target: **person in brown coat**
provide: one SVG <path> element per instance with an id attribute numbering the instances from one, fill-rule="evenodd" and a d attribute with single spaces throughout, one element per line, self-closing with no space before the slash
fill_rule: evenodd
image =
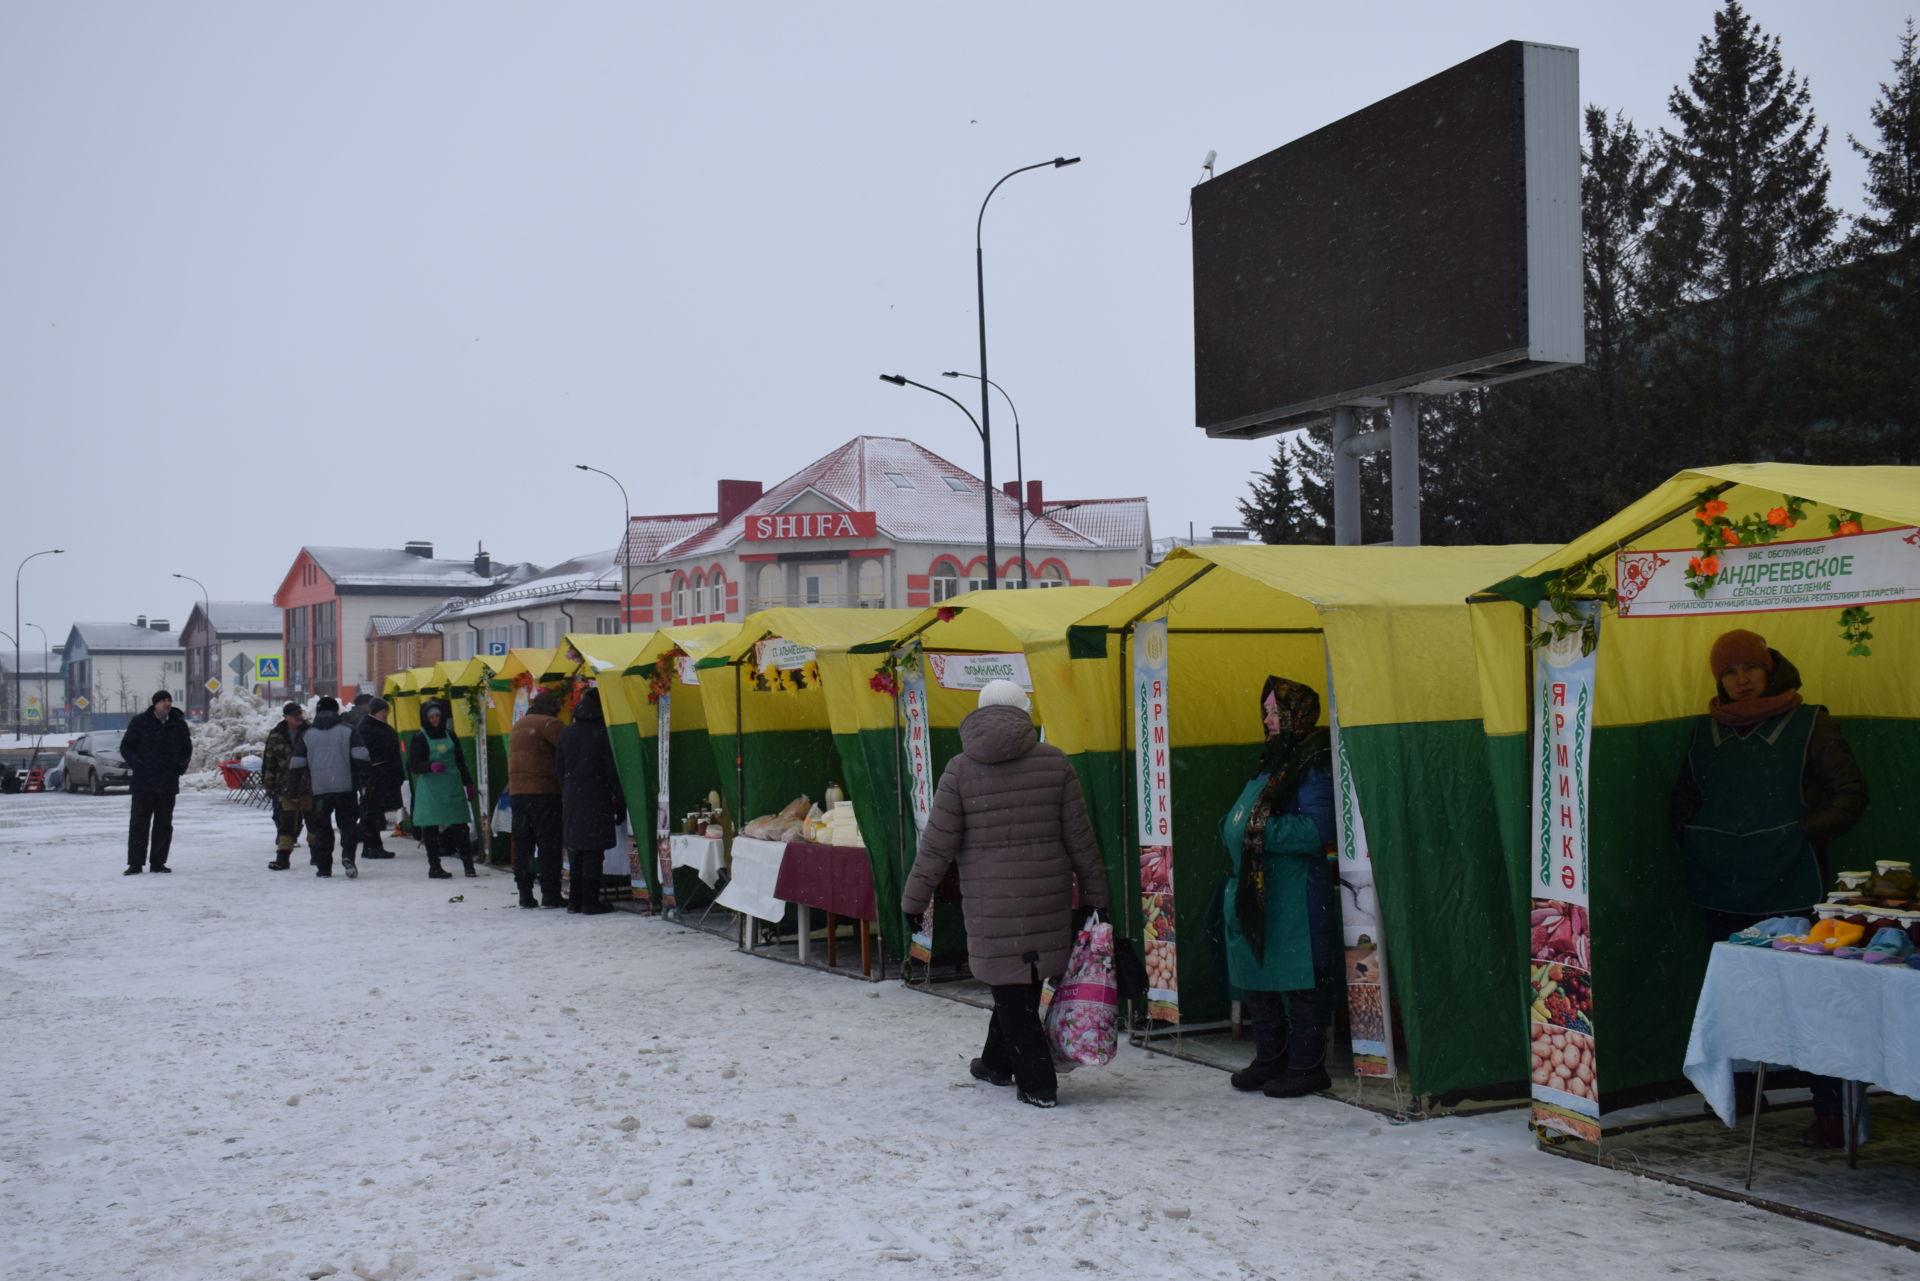
<path id="1" fill-rule="evenodd" d="M 1010 681 L 992 681 L 982 690 L 978 706 L 960 725 L 962 751 L 943 772 L 900 904 L 910 918 L 925 911 L 949 867 L 957 863 L 972 975 L 992 988 L 994 1007 L 983 1053 L 969 1064 L 973 1077 L 998 1085 L 1017 1083 L 1019 1100 L 1044 1108 L 1056 1105 L 1057 1077 L 1037 1008 L 1043 980 L 1063 974 L 1072 944 L 1073 886 L 1078 878 L 1081 905 L 1101 909 L 1109 903 L 1104 869 L 1074 770 L 1060 749 L 1039 742 L 1025 693 Z"/>
<path id="2" fill-rule="evenodd" d="M 543 690 L 532 697 L 527 712 L 512 725 L 508 739 L 508 792 L 511 796 L 513 868 L 521 909 L 568 907 L 562 892 L 562 868 L 560 783 L 555 767 L 555 750 L 564 727 L 558 718 L 559 702 L 554 693 Z M 537 865 L 540 888 L 540 903 L 532 897 Z"/>

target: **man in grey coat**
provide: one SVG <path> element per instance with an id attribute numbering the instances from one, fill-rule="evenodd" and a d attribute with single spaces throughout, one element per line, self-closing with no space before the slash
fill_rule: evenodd
<path id="1" fill-rule="evenodd" d="M 1038 740 L 1025 691 L 1010 681 L 992 681 L 982 690 L 978 706 L 960 725 L 962 751 L 943 772 L 900 904 L 910 918 L 925 912 L 948 868 L 957 863 L 972 975 L 992 988 L 994 1008 L 983 1054 L 970 1063 L 972 1076 L 996 1085 L 1018 1084 L 1019 1100 L 1040 1107 L 1055 1106 L 1058 1081 L 1037 1009 L 1043 982 L 1064 972 L 1072 944 L 1073 888 L 1077 877 L 1082 907 L 1104 908 L 1109 903 L 1104 869 L 1073 768 L 1063 752 Z"/>
<path id="2" fill-rule="evenodd" d="M 318 877 L 332 877 L 334 828 L 338 828 L 346 877 L 357 878 L 358 808 L 355 784 L 357 768 L 363 769 L 369 755 L 366 746 L 354 746 L 353 731 L 340 716 L 338 699 L 327 695 L 318 700 L 314 721 L 299 734 L 294 747 L 289 771 L 312 798 L 313 809 L 309 818 L 309 844 Z"/>

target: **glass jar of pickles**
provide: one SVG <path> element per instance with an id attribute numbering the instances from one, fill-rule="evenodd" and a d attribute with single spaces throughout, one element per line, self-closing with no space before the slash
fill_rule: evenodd
<path id="1" fill-rule="evenodd" d="M 1909 910 L 1920 906 L 1920 882 L 1916 882 L 1910 863 L 1903 860 L 1881 860 L 1876 863 L 1874 873 L 1866 888 L 1867 899 L 1872 904 L 1897 910 Z"/>

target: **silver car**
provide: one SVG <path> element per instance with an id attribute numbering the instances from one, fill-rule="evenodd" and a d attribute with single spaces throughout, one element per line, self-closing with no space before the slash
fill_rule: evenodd
<path id="1" fill-rule="evenodd" d="M 79 737 L 69 745 L 63 761 L 65 791 L 71 793 L 87 790 L 96 795 L 102 795 L 108 786 L 130 785 L 132 772 L 120 754 L 119 745 L 124 734 L 123 730 L 91 731 Z"/>

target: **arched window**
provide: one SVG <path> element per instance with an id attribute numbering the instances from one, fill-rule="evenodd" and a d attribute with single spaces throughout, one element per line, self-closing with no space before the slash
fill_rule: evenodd
<path id="1" fill-rule="evenodd" d="M 940 558 L 933 563 L 930 573 L 931 600 L 936 604 L 956 596 L 960 590 L 960 568 L 957 562 L 948 558 Z"/>
<path id="2" fill-rule="evenodd" d="M 673 609 L 675 622 L 684 622 L 690 615 L 688 596 L 688 581 L 684 574 L 676 573 L 674 578 Z"/>
<path id="3" fill-rule="evenodd" d="M 785 567 L 769 561 L 761 565 L 758 572 L 753 609 L 762 609 L 784 604 L 784 589 Z"/>
<path id="4" fill-rule="evenodd" d="M 858 565 L 856 606 L 862 608 L 883 608 L 885 604 L 884 568 L 879 558 L 862 558 Z"/>
<path id="5" fill-rule="evenodd" d="M 1037 589 L 1044 588 L 1057 588 L 1067 586 L 1067 581 L 1063 568 L 1058 562 L 1050 561 L 1032 573 L 1032 586 Z"/>
<path id="6" fill-rule="evenodd" d="M 723 568 L 715 567 L 709 570 L 706 603 L 703 612 L 710 618 L 716 618 L 722 615 L 724 610 L 724 593 L 725 577 Z"/>
<path id="7" fill-rule="evenodd" d="M 682 618 L 694 617 L 704 613 L 705 592 L 704 587 L 704 574 L 696 569 L 689 579 L 688 600 L 687 607 L 679 613 Z"/>

